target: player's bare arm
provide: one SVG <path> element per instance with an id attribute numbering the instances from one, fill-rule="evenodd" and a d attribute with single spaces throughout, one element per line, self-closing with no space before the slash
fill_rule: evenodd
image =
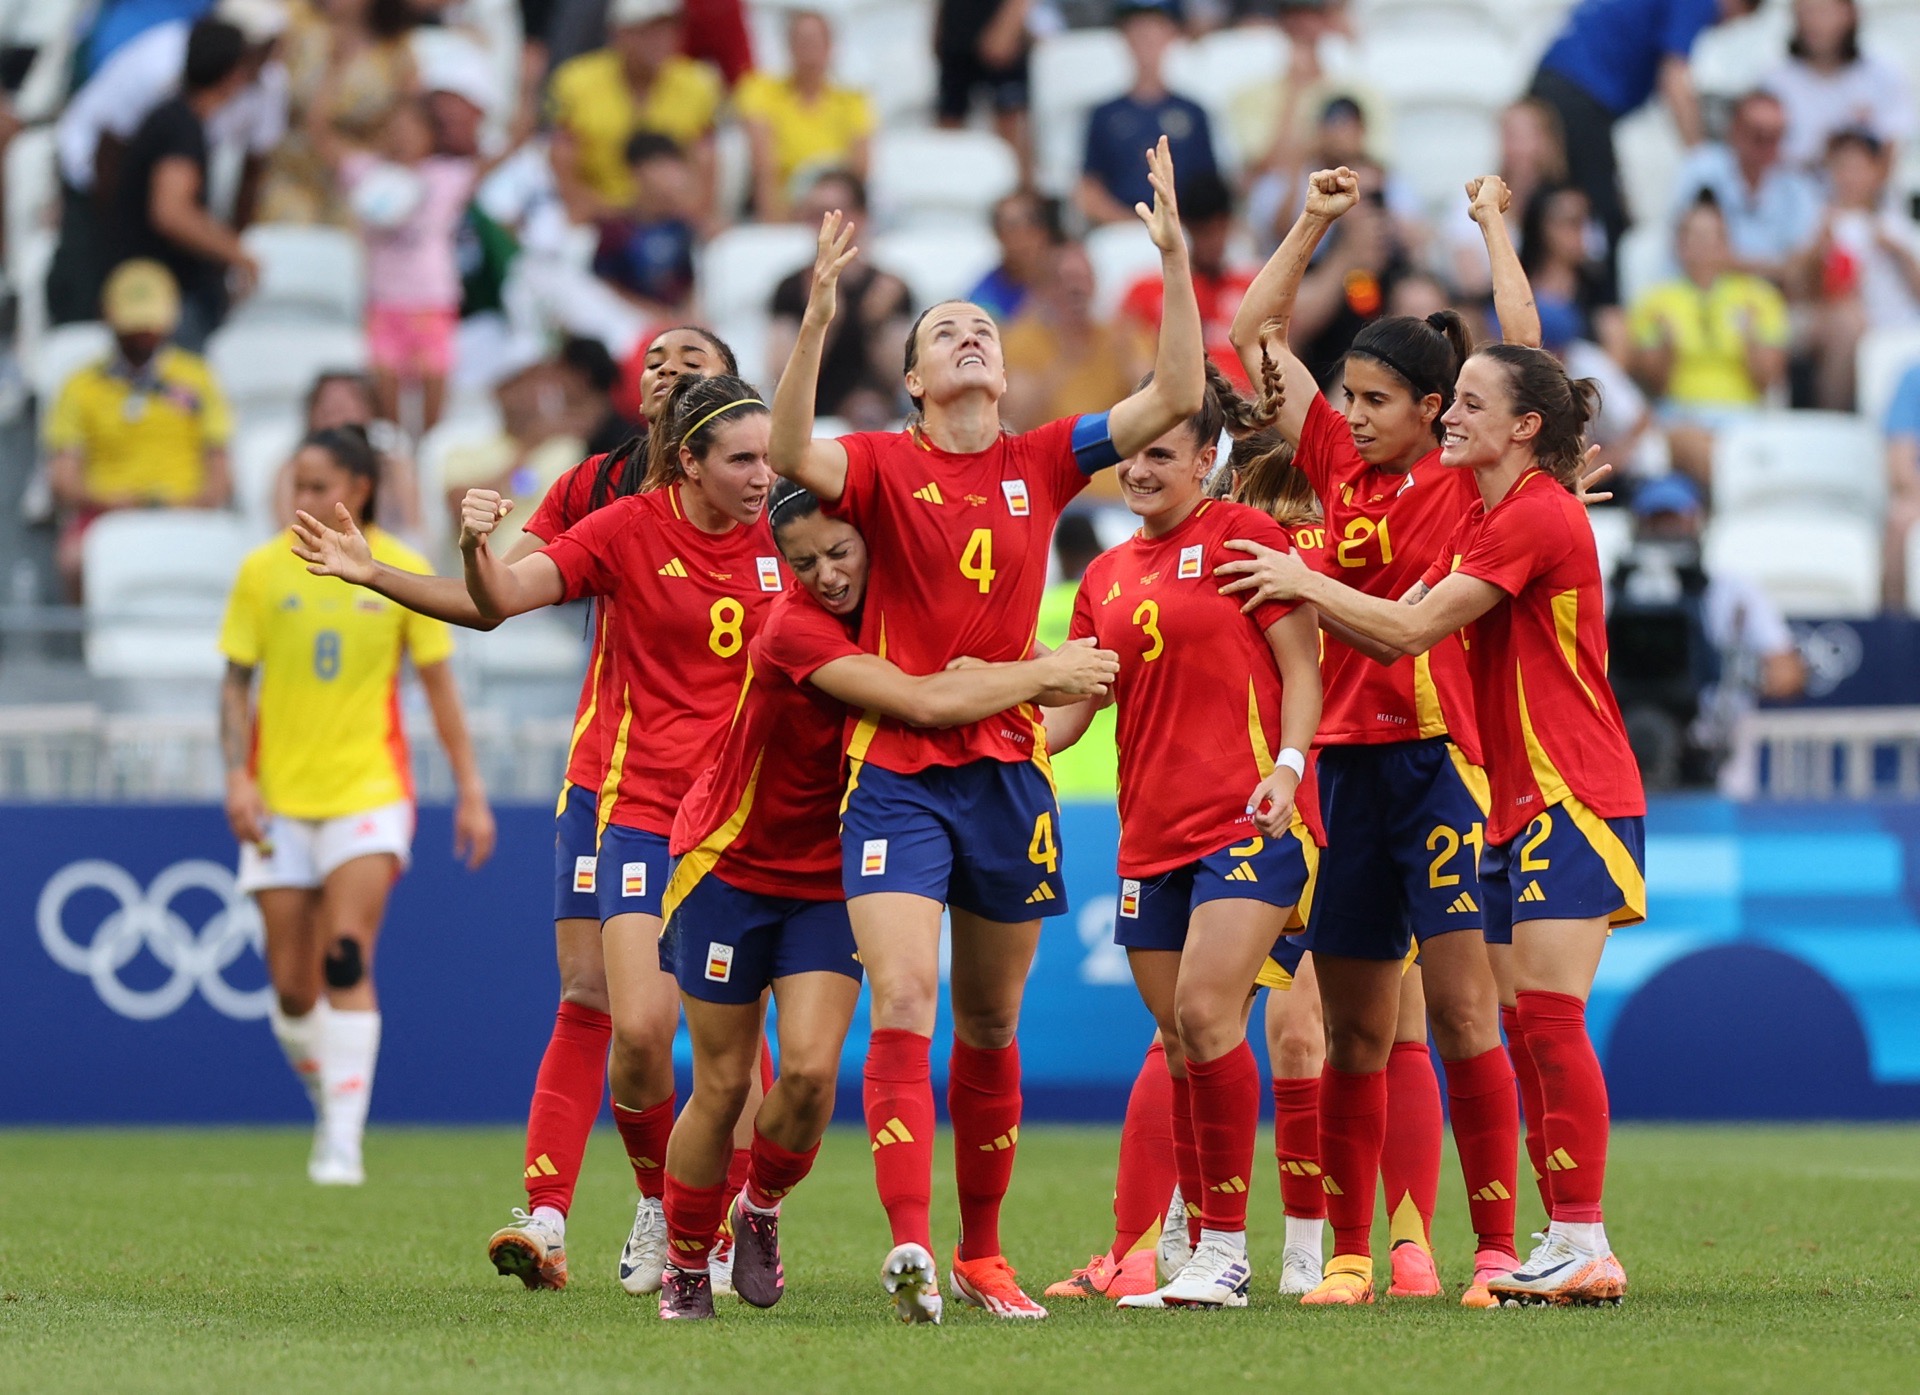
<path id="1" fill-rule="evenodd" d="M 1265 600 L 1297 600 L 1313 605 L 1338 622 L 1405 655 L 1418 655 L 1487 612 L 1506 594 L 1491 583 L 1459 573 L 1450 574 L 1430 590 L 1406 602 L 1371 596 L 1312 571 L 1296 553 L 1279 551 L 1251 541 L 1235 540 L 1225 546 L 1251 555 L 1247 560 L 1226 563 L 1215 570 L 1217 576 L 1234 578 L 1221 588 L 1221 594 L 1247 594 L 1247 607 Z"/>
<path id="2" fill-rule="evenodd" d="M 1179 219 L 1174 170 L 1167 140 L 1164 135 L 1147 155 L 1154 204 L 1134 206 L 1162 257 L 1163 312 L 1152 382 L 1113 407 L 1108 417 L 1112 449 L 1123 459 L 1138 452 L 1200 410 L 1205 390 L 1205 354 L 1203 329 L 1193 284 L 1190 259 Z"/>
<path id="3" fill-rule="evenodd" d="M 823 691 L 854 708 L 873 709 L 918 727 L 949 727 L 979 721 L 1046 694 L 1068 694 L 1068 700 L 1107 692 L 1119 666 L 1115 652 L 1097 648 L 1092 640 L 1080 640 L 1038 658 L 1003 664 L 973 664 L 919 676 L 906 674 L 891 662 L 872 655 L 847 656 L 822 666 L 809 680 Z"/>
<path id="4" fill-rule="evenodd" d="M 823 217 L 808 301 L 792 351 L 778 384 L 771 407 L 769 462 L 781 476 L 796 481 L 827 502 L 837 501 L 845 490 L 847 458 L 845 449 L 837 441 L 813 439 L 818 380 L 827 331 L 836 310 L 838 278 L 859 250 L 852 243 L 854 229 L 837 210 Z"/>
<path id="5" fill-rule="evenodd" d="M 295 539 L 292 550 L 314 575 L 337 577 L 375 592 L 416 613 L 474 630 L 492 630 L 500 621 L 481 616 L 462 579 L 411 572 L 377 561 L 350 510 L 338 505 L 332 527 L 304 511 L 296 511 L 292 529 Z M 509 565 L 535 553 L 546 541 L 524 532 L 505 557 Z"/>
<path id="6" fill-rule="evenodd" d="M 265 838 L 267 811 L 250 768 L 252 741 L 252 691 L 255 667 L 229 661 L 223 676 L 219 700 L 219 738 L 226 782 L 225 808 L 229 824 L 236 838 L 243 843 L 258 843 Z"/>
<path id="7" fill-rule="evenodd" d="M 565 598 L 565 588 L 557 566 L 546 554 L 537 552 L 510 563 L 493 555 L 487 540 L 514 505 L 493 490 L 471 489 L 462 500 L 460 543 L 467 590 L 479 616 L 496 624 L 504 618 L 556 604 Z"/>

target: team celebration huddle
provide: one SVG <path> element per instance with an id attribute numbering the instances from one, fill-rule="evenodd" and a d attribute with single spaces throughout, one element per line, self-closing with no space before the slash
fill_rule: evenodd
<path id="1" fill-rule="evenodd" d="M 569 1284 L 568 1212 L 605 1088 L 639 1195 L 617 1280 L 669 1319 L 712 1319 L 723 1294 L 766 1309 L 783 1298 L 782 1213 L 805 1205 L 864 980 L 869 994 L 862 1086 L 867 1142 L 893 1248 L 873 1257 L 891 1314 L 938 1324 L 950 1302 L 1006 1319 L 1045 1319 L 1046 1303 L 1108 1301 L 1127 1309 L 1242 1308 L 1260 1286 L 1317 1307 L 1425 1297 L 1476 1307 L 1618 1304 L 1628 1285 L 1603 1223 L 1609 1101 L 1584 1014 L 1609 929 L 1644 918 L 1643 791 L 1611 688 L 1585 438 L 1597 394 L 1549 355 L 1493 175 L 1465 191 L 1485 243 L 1501 342 L 1473 346 L 1458 315 L 1377 318 L 1354 339 L 1336 404 L 1287 345 L 1296 294 L 1321 240 L 1362 196 L 1350 168 L 1314 172 L 1299 218 L 1243 297 L 1230 336 L 1251 388 L 1209 362 L 1167 141 L 1145 153 L 1154 198 L 1135 207 L 1160 255 L 1164 306 L 1150 375 L 1108 410 L 1012 429 L 999 325 L 971 302 L 931 305 L 904 342 L 905 430 L 815 437 L 816 386 L 856 227 L 827 214 L 796 343 L 771 394 L 744 380 L 727 344 L 695 325 L 659 332 L 645 352 L 643 433 L 559 478 L 504 552 L 493 539 L 520 501 L 475 488 L 461 507 L 462 577 L 440 577 L 377 525 L 365 441 L 321 431 L 294 458 L 295 528 L 248 559 L 228 614 L 223 739 L 252 754 L 227 803 L 266 926 L 276 1034 L 316 1108 L 314 1181 L 355 1183 L 380 1031 L 372 951 L 387 892 L 409 859 L 411 792 L 384 706 L 402 656 L 420 668 L 462 794 L 455 831 L 475 861 L 495 839 L 446 659 L 448 624 L 487 629 L 546 606 L 589 599 L 591 648 L 554 824 L 553 903 L 561 997 L 527 1119 L 523 1207 L 486 1244 L 493 1266 L 536 1290 Z M 1014 1270 L 1021 1238 L 1000 1224 L 1021 1149 L 1021 1003 L 1045 919 L 1068 909 L 1051 755 L 1112 730 L 1119 764 L 1115 934 L 1152 1024 L 1121 1136 L 1111 1243 L 1035 1298 Z M 1094 475 L 1111 469 L 1138 531 L 1088 565 L 1058 649 L 1036 641 L 1055 522 Z M 1263 1082 L 1247 1027 L 1262 986 L 1285 1228 L 1280 1273 L 1255 1272 L 1247 1239 Z M 944 981 L 953 1041 L 946 1074 L 959 1235 L 935 1237 L 933 1039 Z M 1444 1124 L 1434 1045 L 1476 1246 L 1471 1257 L 1433 1252 Z M 340 674 L 324 712 L 301 709 L 294 668 L 318 662 L 323 624 Z M 613 1268 L 617 1237 L 574 1237 L 572 1261 Z M 692 1053 L 692 1092 L 677 1096 L 673 1044 L 683 1019 Z M 1370 1237 L 1383 1193 L 1392 1247 L 1377 1267 Z M 1522 1245 L 1536 1188 L 1548 1224 Z"/>

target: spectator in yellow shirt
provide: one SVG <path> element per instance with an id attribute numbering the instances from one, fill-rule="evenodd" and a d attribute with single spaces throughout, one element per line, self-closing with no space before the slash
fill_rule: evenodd
<path id="1" fill-rule="evenodd" d="M 122 263 L 108 279 L 102 297 L 103 316 L 114 333 L 115 348 L 109 355 L 80 369 L 61 387 L 44 431 L 50 482 L 64 519 L 56 557 L 69 596 L 77 601 L 81 593 L 82 535 L 94 519 L 111 510 L 141 507 L 224 508 L 232 498 L 227 449 L 232 427 L 228 406 L 204 359 L 167 343 L 180 319 L 180 295 L 172 275 L 159 262 L 137 259 Z"/>
<path id="2" fill-rule="evenodd" d="M 632 177 L 626 158 L 627 143 L 638 131 L 653 131 L 673 138 L 695 163 L 702 216 L 712 213 L 714 190 L 713 128 L 723 97 L 722 79 L 712 67 L 680 54 L 682 0 L 611 0 L 607 46 L 566 61 L 553 74 L 549 96 L 553 120 L 552 161 L 561 196 L 575 223 L 595 223 L 626 211 L 634 197 Z"/>
<path id="3" fill-rule="evenodd" d="M 788 19 L 787 34 L 791 73 L 785 79 L 757 72 L 742 79 L 735 95 L 736 108 L 749 137 L 752 163 L 752 191 L 755 216 L 764 221 L 789 220 L 800 192 L 812 178 L 827 168 L 850 170 L 864 180 L 869 172 L 869 140 L 874 127 L 874 114 L 865 93 L 829 83 L 833 36 L 827 18 L 814 11 L 797 11 Z"/>
<path id="4" fill-rule="evenodd" d="M 1704 484 L 1709 482 L 1713 434 L 1719 427 L 1764 405 L 1765 397 L 1784 381 L 1787 366 L 1788 318 L 1785 300 L 1771 282 L 1736 270 L 1723 212 L 1709 193 L 1704 193 L 1680 221 L 1675 245 L 1682 276 L 1652 287 L 1631 308 L 1628 323 L 1633 346 L 1632 372 L 1658 401 L 1675 465 Z"/>

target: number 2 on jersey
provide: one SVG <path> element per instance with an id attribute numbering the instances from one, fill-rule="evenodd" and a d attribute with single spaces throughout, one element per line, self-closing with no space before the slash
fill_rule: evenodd
<path id="1" fill-rule="evenodd" d="M 712 626 L 708 642 L 712 651 L 722 658 L 730 658 L 739 652 L 743 644 L 742 628 L 745 612 L 741 602 L 731 597 L 723 597 L 715 601 L 710 611 Z"/>
<path id="2" fill-rule="evenodd" d="M 987 594 L 996 573 L 993 567 L 992 532 L 987 528 L 977 528 L 972 533 L 960 559 L 959 568 L 962 575 L 977 582 L 979 594 Z"/>

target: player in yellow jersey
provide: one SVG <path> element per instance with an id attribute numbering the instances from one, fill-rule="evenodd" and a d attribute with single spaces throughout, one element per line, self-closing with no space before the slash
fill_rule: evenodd
<path id="1" fill-rule="evenodd" d="M 220 738 L 227 771 L 226 815 L 240 845 L 239 886 L 258 902 L 266 930 L 266 958 L 275 993 L 273 1030 L 316 1111 L 316 1133 L 308 1174 L 316 1183 L 354 1185 L 363 1181 L 361 1146 L 381 1025 L 370 971 L 389 888 L 409 863 L 414 811 L 410 762 L 398 707 L 401 660 L 412 659 L 458 786 L 454 850 L 473 869 L 493 852 L 495 829 L 450 668 L 451 639 L 446 626 L 335 578 L 311 575 L 282 535 L 251 552 L 240 567 L 219 644 L 229 663 L 220 698 Z M 314 433 L 302 443 L 293 461 L 295 504 L 312 515 L 330 517 L 341 502 L 361 519 L 375 559 L 403 569 L 429 573 L 425 559 L 373 524 L 379 465 L 362 430 L 348 427 Z"/>

